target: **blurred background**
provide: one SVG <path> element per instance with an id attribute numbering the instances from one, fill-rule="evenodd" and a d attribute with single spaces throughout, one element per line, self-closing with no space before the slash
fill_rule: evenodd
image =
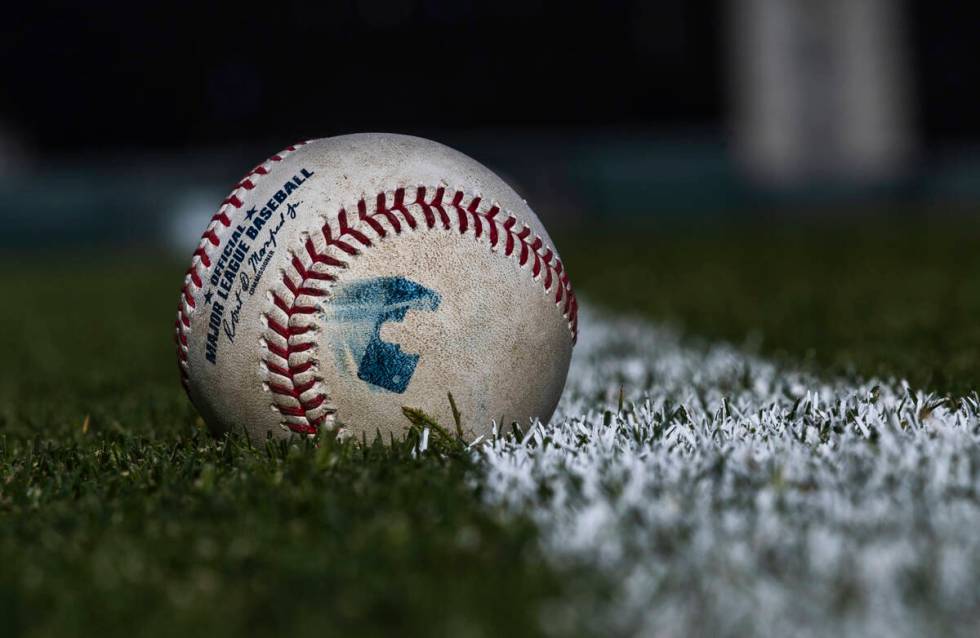
<path id="1" fill-rule="evenodd" d="M 390 131 L 428 136 L 468 152 L 508 178 L 559 235 L 597 217 L 642 223 L 763 219 L 791 224 L 806 218 L 970 214 L 980 209 L 980 61 L 976 32 L 980 10 L 976 3 L 881 0 L 630 0 L 578 3 L 531 0 L 339 0 L 315 3 L 281 2 L 252 8 L 177 2 L 16 3 L 7 7 L 0 46 L 4 62 L 0 111 L 0 249 L 11 253 L 41 247 L 110 249 L 137 246 L 188 256 L 207 220 L 236 179 L 260 160 L 293 141 L 360 131 Z"/>

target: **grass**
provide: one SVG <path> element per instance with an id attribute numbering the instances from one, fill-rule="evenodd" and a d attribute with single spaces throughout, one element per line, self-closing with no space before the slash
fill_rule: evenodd
<path id="1" fill-rule="evenodd" d="M 807 219 L 790 224 L 762 223 L 734 226 L 719 225 L 661 229 L 649 227 L 611 235 L 589 237 L 588 242 L 572 238 L 562 244 L 574 282 L 594 300 L 611 307 L 679 326 L 685 332 L 702 338 L 727 340 L 826 374 L 905 378 L 918 387 L 958 394 L 980 387 L 980 223 L 964 218 L 862 218 L 860 222 L 821 225 Z"/>
<path id="2" fill-rule="evenodd" d="M 202 635 L 448 635 L 461 636 L 536 635 L 538 609 L 560 591 L 558 578 L 537 554 L 534 529 L 529 523 L 507 521 L 481 505 L 477 489 L 469 483 L 473 460 L 447 447 L 445 455 L 413 456 L 411 441 L 363 446 L 324 440 L 319 445 L 271 443 L 253 447 L 240 435 L 217 440 L 207 434 L 177 384 L 169 333 L 179 269 L 118 262 L 95 264 L 64 263 L 29 274 L 10 268 L 2 286 L 16 302 L 0 309 L 0 347 L 9 366 L 0 379 L 0 632 L 15 635 Z"/>
<path id="3" fill-rule="evenodd" d="M 535 569 L 530 525 L 502 525 L 476 505 L 465 486 L 466 462 L 413 459 L 407 445 L 358 447 L 348 444 L 249 447 L 240 437 L 216 442 L 204 433 L 149 438 L 119 433 L 5 444 L 0 452 L 4 486 L 2 502 L 0 605 L 6 629 L 31 629 L 30 635 L 124 634 L 139 626 L 141 635 L 241 635 L 251 633 L 301 635 L 498 635 L 507 631 L 534 632 L 533 604 L 557 589 L 549 573 Z"/>
<path id="4" fill-rule="evenodd" d="M 537 528 L 527 519 L 507 517 L 483 504 L 472 458 L 448 448 L 443 455 L 412 455 L 410 440 L 389 446 L 336 443 L 250 446 L 240 435 L 217 440 L 208 435 L 178 386 L 170 335 L 181 266 L 120 257 L 94 261 L 58 256 L 31 273 L 14 262 L 0 270 L 7 301 L 0 306 L 0 348 L 6 364 L 0 383 L 0 627 L 12 635 L 208 635 L 215 638 L 242 634 L 536 636 L 543 610 L 591 578 L 548 563 L 540 553 Z M 897 375 L 940 391 L 958 392 L 980 385 L 980 291 L 973 278 L 980 265 L 980 236 L 976 229 L 906 226 L 885 227 L 646 234 L 560 241 L 574 282 L 586 296 L 605 305 L 681 325 L 688 334 L 754 344 L 763 353 L 806 364 L 823 373 Z M 603 583 L 587 583 L 601 596 Z"/>

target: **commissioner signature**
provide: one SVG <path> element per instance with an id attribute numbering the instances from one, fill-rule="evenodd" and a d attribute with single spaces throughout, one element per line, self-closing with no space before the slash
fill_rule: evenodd
<path id="1" fill-rule="evenodd" d="M 304 202 L 300 201 L 288 204 L 285 211 L 280 213 L 278 223 L 274 226 L 269 228 L 266 239 L 261 246 L 250 255 L 247 262 L 253 271 L 251 276 L 245 272 L 239 272 L 238 286 L 234 293 L 234 305 L 230 307 L 228 317 L 223 322 L 222 328 L 229 341 L 233 343 L 237 332 L 237 328 L 242 316 L 242 308 L 246 299 L 254 294 L 257 285 L 278 246 L 278 235 L 288 220 L 294 220 L 297 216 L 298 208 Z"/>
<path id="2" fill-rule="evenodd" d="M 293 204 L 288 204 L 285 212 L 281 212 L 278 223 L 273 227 L 269 229 L 268 237 L 262 245 L 249 256 L 248 263 L 252 268 L 253 274 L 257 274 L 262 264 L 267 261 L 275 251 L 278 245 L 278 235 L 288 219 L 296 219 L 298 208 L 304 202 L 300 201 Z"/>

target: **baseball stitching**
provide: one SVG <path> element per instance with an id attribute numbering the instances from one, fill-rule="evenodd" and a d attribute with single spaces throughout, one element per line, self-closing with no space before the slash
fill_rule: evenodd
<path id="1" fill-rule="evenodd" d="M 288 155 L 308 142 L 301 142 L 288 147 L 253 169 L 237 184 L 234 189 L 222 203 L 218 211 L 211 219 L 192 257 L 190 266 L 186 272 L 179 302 L 175 324 L 175 340 L 177 348 L 177 360 L 182 384 L 192 401 L 189 386 L 188 355 L 189 351 L 188 338 L 191 331 L 191 320 L 197 305 L 195 294 L 203 287 L 202 267 L 205 273 L 211 266 L 210 252 L 219 246 L 223 235 L 232 223 L 231 217 L 234 211 L 243 207 L 242 195 L 247 191 L 254 189 L 257 181 L 269 173 L 272 164 L 281 161 Z"/>
<path id="2" fill-rule="evenodd" d="M 566 320 L 574 343 L 577 337 L 577 301 L 562 262 L 540 237 L 512 214 L 502 213 L 500 207 L 492 204 L 481 211 L 482 198 L 456 189 L 448 200 L 446 187 L 417 186 L 413 201 L 405 201 L 406 188 L 377 194 L 373 212 L 369 213 L 367 199 L 358 200 L 356 217 L 341 209 L 334 224 L 325 219 L 319 233 L 305 236 L 302 250 L 291 254 L 290 267 L 282 271 L 282 285 L 268 294 L 272 306 L 262 319 L 266 329 L 261 341 L 266 351 L 261 367 L 266 377 L 265 386 L 273 396 L 272 408 L 282 414 L 282 426 L 297 434 L 314 435 L 322 426 L 333 427 L 335 412 L 318 371 L 315 334 L 319 329 L 315 319 L 317 299 L 327 296 L 330 283 L 336 280 L 336 272 L 347 267 L 346 259 L 353 258 L 392 232 L 397 235 L 405 231 L 454 230 L 479 240 L 486 234 L 491 250 L 497 252 L 502 242 L 504 256 L 516 258 L 522 268 L 530 264 L 533 281 L 541 281 L 545 294 L 555 289 L 554 299 Z"/>

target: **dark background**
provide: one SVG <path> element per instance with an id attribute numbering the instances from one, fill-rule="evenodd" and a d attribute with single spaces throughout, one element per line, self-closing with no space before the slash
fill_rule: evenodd
<path id="1" fill-rule="evenodd" d="M 717 3 L 658 2 L 554 3 L 509 0 L 481 3 L 453 0 L 343 0 L 317 3 L 288 2 L 231 8 L 198 6 L 206 3 L 89 3 L 71 9 L 18 5 L 2 44 L 7 65 L 4 116 L 32 142 L 45 149 L 66 150 L 105 145 L 171 147 L 234 142 L 246 137 L 309 137 L 359 130 L 412 130 L 487 127 L 534 127 L 563 128 L 683 124 L 719 126 L 722 110 Z"/>
<path id="2" fill-rule="evenodd" d="M 4 68 L 0 105 L 0 249 L 10 252 L 47 245 L 103 249 L 110 246 L 152 245 L 186 257 L 230 185 L 259 160 L 295 141 L 362 131 L 409 133 L 439 140 L 474 156 L 510 181 L 558 235 L 596 217 L 637 221 L 744 220 L 755 215 L 786 220 L 851 217 L 862 213 L 975 215 L 980 207 L 980 55 L 976 34 L 980 8 L 974 3 L 854 1 L 900 9 L 897 42 L 882 60 L 894 61 L 908 89 L 896 95 L 909 151 L 877 173 L 865 175 L 849 164 L 847 138 L 862 131 L 837 124 L 847 118 L 835 111 L 847 94 L 820 97 L 839 34 L 848 22 L 841 8 L 806 14 L 821 3 L 770 0 L 767 7 L 795 6 L 805 26 L 791 35 L 800 73 L 811 131 L 801 154 L 819 159 L 786 181 L 777 162 L 760 180 L 744 149 L 760 132 L 740 127 L 736 107 L 764 90 L 751 88 L 737 72 L 733 16 L 746 14 L 749 0 L 642 0 L 580 3 L 533 0 L 344 0 L 318 3 L 280 2 L 255 5 L 170 2 L 17 3 L 5 8 L 0 45 Z M 822 128 L 845 132 L 835 152 L 825 153 Z M 861 62 L 860 54 L 843 63 L 843 72 Z"/>
<path id="3" fill-rule="evenodd" d="M 571 134 L 582 128 L 677 127 L 724 129 L 726 106 L 724 83 L 724 2 L 674 0 L 579 3 L 532 0 L 345 0 L 313 3 L 285 2 L 216 6 L 208 3 L 160 2 L 13 3 L 6 7 L 0 47 L 5 66 L 0 117 L 14 136 L 37 152 L 69 152 L 108 148 L 177 148 L 234 143 L 243 139 L 323 136 L 359 130 L 423 131 L 483 128 L 555 128 Z M 980 49 L 976 32 L 980 11 L 976 2 L 908 2 L 908 33 L 913 79 L 918 94 L 917 123 L 928 143 L 956 143 L 980 137 Z"/>

